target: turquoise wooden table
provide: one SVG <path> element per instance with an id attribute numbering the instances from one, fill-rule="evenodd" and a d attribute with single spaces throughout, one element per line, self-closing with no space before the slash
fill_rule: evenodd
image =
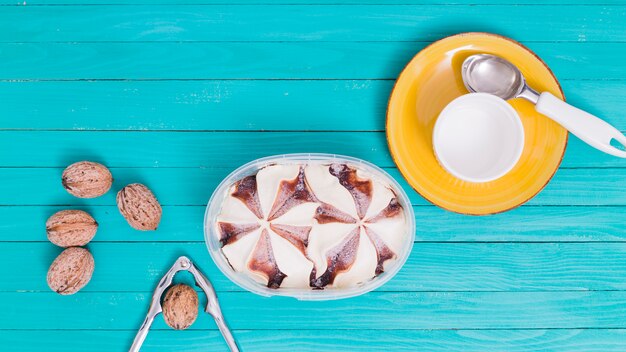
<path id="1" fill-rule="evenodd" d="M 409 58 L 432 41 L 461 31 L 489 31 L 516 38 L 538 53 L 554 70 L 569 100 L 626 131 L 626 1 L 546 0 L 540 6 L 529 0 L 496 1 L 416 0 L 403 1 L 349 0 L 344 4 L 334 0 L 187 0 L 183 6 L 165 0 L 0 0 L 0 351 L 125 351 L 142 321 L 155 283 L 179 255 L 188 254 L 212 278 L 225 314 L 243 351 L 626 351 L 626 161 L 601 154 L 572 137 L 560 170 L 545 190 L 523 207 L 496 216 L 472 217 L 450 213 L 429 204 L 403 183 L 413 202 L 418 224 L 416 243 L 406 266 L 385 286 L 361 297 L 331 302 L 301 302 L 285 298 L 263 298 L 241 290 L 219 273 L 204 247 L 202 222 L 205 205 L 217 183 L 238 165 L 260 156 L 294 152 L 328 152 L 356 156 L 376 163 L 401 180 L 386 147 L 384 128 L 386 102 L 395 79 Z M 68 208 L 86 209 L 101 223 L 96 239 L 88 245 L 97 263 L 92 282 L 75 296 L 59 296 L 48 289 L 45 278 L 49 264 L 61 250 L 46 241 L 44 221 L 55 211 Z M 157 232 L 142 233 L 129 228 L 115 207 L 114 191 L 92 201 L 73 198 L 62 189 L 59 178 L 65 165 L 84 159 L 101 162 L 112 168 L 115 191 L 132 182 L 142 182 L 152 188 L 165 208 L 162 224 Z M 158 318 L 145 344 L 145 351 L 222 351 L 227 350 L 212 320 L 203 314 L 188 331 L 172 331 Z"/>

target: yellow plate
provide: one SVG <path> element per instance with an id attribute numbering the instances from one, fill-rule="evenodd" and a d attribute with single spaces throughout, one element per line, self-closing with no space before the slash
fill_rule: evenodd
<path id="1" fill-rule="evenodd" d="M 456 178 L 445 171 L 438 163 L 434 155 L 432 144 L 432 133 L 436 118 L 445 106 L 455 98 L 467 93 L 461 78 L 461 65 L 465 58 L 475 53 L 488 53 L 506 58 L 519 68 L 531 86 L 539 91 L 547 91 L 563 99 L 563 95 L 559 83 L 546 65 L 531 51 L 517 42 L 501 36 L 485 33 L 464 33 L 439 40 L 421 51 L 410 61 L 398 78 L 389 101 L 386 126 L 388 142 L 391 154 L 401 173 L 413 188 L 425 198 L 436 205 L 454 212 L 476 215 L 492 214 L 508 210 L 520 205 L 532 198 L 545 186 L 559 167 L 567 142 L 567 131 L 551 120 L 536 112 L 532 104 L 522 99 L 508 101 L 520 115 L 525 131 L 525 145 L 521 158 L 513 170 L 499 179 L 485 183 L 471 183 Z"/>

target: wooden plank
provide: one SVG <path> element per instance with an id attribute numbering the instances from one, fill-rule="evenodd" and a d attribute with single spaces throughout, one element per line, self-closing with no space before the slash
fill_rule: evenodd
<path id="1" fill-rule="evenodd" d="M 233 168 L 116 168 L 112 169 L 115 180 L 111 191 L 101 197 L 94 199 L 77 199 L 65 191 L 60 184 L 62 169 L 56 168 L 0 168 L 0 177 L 4 182 L 0 183 L 0 205 L 73 205 L 78 206 L 115 205 L 115 192 L 130 183 L 139 182 L 148 185 L 154 192 L 163 205 L 190 205 L 205 206 L 220 181 L 231 172 Z M 595 206 L 626 206 L 626 169 L 613 169 L 561 169 L 543 191 L 527 203 L 530 205 Z M 404 187 L 413 205 L 431 205 L 410 188 L 396 169 L 390 168 L 386 170 Z M 99 158 L 85 158 L 95 160 Z"/>
<path id="2" fill-rule="evenodd" d="M 61 181 L 62 169 L 0 168 L 0 179 L 5 180 L 0 185 L 0 205 L 81 205 L 87 207 L 94 205 L 116 205 L 115 196 L 117 191 L 129 183 L 139 182 L 148 185 L 153 191 L 162 205 L 206 205 L 214 189 L 232 170 L 227 168 L 206 168 L 184 169 L 163 168 L 143 169 L 128 168 L 122 169 L 112 169 L 114 180 L 112 190 L 103 196 L 93 199 L 80 199 L 73 197 L 62 188 Z M 25 194 L 26 184 L 29 190 Z"/>
<path id="3" fill-rule="evenodd" d="M 417 226 L 416 241 L 441 241 L 472 242 L 476 241 L 505 242 L 515 241 L 524 242 L 563 242 L 624 241 L 626 234 L 622 219 L 626 218 L 626 209 L 621 207 L 574 207 L 566 206 L 523 206 L 501 214 L 477 217 L 461 215 L 443 210 L 437 207 L 414 206 Z M 541 204 L 543 193 L 530 203 Z M 564 205 L 570 199 L 562 199 Z M 569 194 L 576 194 L 575 190 Z"/>
<path id="4" fill-rule="evenodd" d="M 14 152 L 0 154 L 0 165 L 13 167 L 30 166 L 67 166 L 71 160 L 90 159 L 96 158 L 101 160 L 110 167 L 122 166 L 127 167 L 210 167 L 237 166 L 245 162 L 264 156 L 298 152 L 319 152 L 343 154 L 364 158 L 384 166 L 391 166 L 391 159 L 388 153 L 384 133 L 370 133 L 323 132 L 317 133 L 288 132 L 282 133 L 207 133 L 185 132 L 178 133 L 144 132 L 94 132 L 90 131 L 66 132 L 0 131 L 0 150 Z M 45 148 L 37 148 L 33 146 L 45 146 Z"/>
<path id="5" fill-rule="evenodd" d="M 204 241 L 203 232 L 203 223 L 205 206 L 163 206 L 163 217 L 156 233 L 142 233 L 130 227 L 120 214 L 116 206 L 105 206 L 0 206 L 0 219 L 12 219 L 0 223 L 0 242 L 36 242 L 47 241 L 45 229 L 45 223 L 48 217 L 58 211 L 65 209 L 79 209 L 87 211 L 95 218 L 99 225 L 97 236 L 93 238 L 92 243 L 109 242 L 200 242 Z"/>
<path id="6" fill-rule="evenodd" d="M 320 302 L 300 301 L 290 298 L 266 298 L 245 292 L 221 292 L 219 297 L 225 317 L 233 329 L 312 329 L 319 330 L 354 329 L 480 329 L 615 328 L 624 329 L 625 324 L 623 312 L 626 307 L 626 291 L 589 291 L 589 292 L 460 292 L 453 293 L 425 292 L 374 293 L 350 299 Z M 145 316 L 152 293 L 81 293 L 71 296 L 61 296 L 55 293 L 25 293 L 0 293 L 0 309 L 3 313 L 0 329 L 74 330 L 79 329 L 138 329 Z M 201 314 L 192 328 L 216 329 L 212 319 L 206 314 Z M 166 325 L 159 316 L 153 325 L 154 329 L 165 329 Z"/>
<path id="7" fill-rule="evenodd" d="M 431 42 L 418 37 L 422 42 L 238 42 L 173 42 L 153 43 L 149 42 L 29 43 L 0 43 L 0 60 L 5 64 L 0 67 L 0 80 L 116 79 L 361 79 L 395 79 L 410 59 Z M 559 79 L 626 79 L 626 65 L 623 59 L 626 43 L 564 42 L 560 43 L 526 42 L 525 44 L 543 58 Z M 191 100 L 201 102 L 206 93 Z M 214 96 L 209 101 L 219 100 Z"/>
<path id="8" fill-rule="evenodd" d="M 313 133 L 293 132 L 187 132 L 111 131 L 6 131 L 0 131 L 0 167 L 64 167 L 77 160 L 89 160 L 100 161 L 111 167 L 223 167 L 232 168 L 260 157 L 290 153 L 325 153 L 347 155 L 364 159 L 383 167 L 393 167 L 394 163 L 389 154 L 384 132 L 317 132 Z M 562 166 L 567 168 L 580 167 L 626 167 L 626 161 L 600 152 L 571 136 Z M 228 152 L 228 158 L 223 157 Z"/>
<path id="9" fill-rule="evenodd" d="M 107 78 L 162 79 L 223 79 L 234 78 L 241 79 L 262 78 L 267 79 L 290 78 L 394 78 L 405 65 L 427 43 L 349 43 L 273 42 L 267 43 L 239 42 L 235 43 L 213 42 L 192 43 L 186 42 L 142 43 L 5 43 L 0 45 L 0 58 L 12 64 L 0 68 L 0 79 L 74 79 L 78 78 L 99 79 Z"/>
<path id="10" fill-rule="evenodd" d="M 524 206 L 502 214 L 479 217 L 459 215 L 433 206 L 414 206 L 417 225 L 416 242 L 622 242 L 626 242 L 626 229 L 623 225 L 623 220 L 626 216 L 626 207 L 592 207 L 552 206 Z M 46 219 L 55 212 L 64 209 L 82 209 L 90 212 L 99 223 L 98 235 L 94 238 L 93 243 L 119 242 L 204 242 L 203 229 L 204 205 L 188 206 L 164 206 L 164 214 L 157 233 L 153 234 L 142 234 L 129 227 L 119 214 L 117 208 L 111 205 L 93 206 L 0 206 L 0 219 L 12 219 L 0 223 L 0 242 L 46 242 L 44 226 Z"/>
<path id="11" fill-rule="evenodd" d="M 0 117 L 1 129 L 148 130 L 322 130 L 351 131 L 384 130 L 386 102 L 393 85 L 393 81 L 323 80 L 291 81 L 292 80 L 231 81 L 136 81 L 74 82 L 0 82 L 0 93 L 4 98 L 0 104 L 4 112 Z"/>
<path id="12" fill-rule="evenodd" d="M 377 292 L 433 291 L 440 292 L 461 291 L 465 292 L 490 291 L 497 292 L 626 290 L 626 244 L 622 243 L 415 243 L 409 260 L 398 274 Z M 187 255 L 197 263 L 211 279 L 216 289 L 221 292 L 242 291 L 219 271 L 209 257 L 206 246 L 203 242 L 183 243 L 135 243 L 125 241 L 121 243 L 94 243 L 87 245 L 95 257 L 96 267 L 92 281 L 84 288 L 83 292 L 151 292 L 165 272 L 180 255 Z M 46 273 L 51 262 L 61 252 L 61 248 L 45 242 L 37 243 L 2 243 L 4 263 L 19 263 L 26 258 L 36 259 L 18 269 L 13 265 L 0 266 L 0 292 L 51 292 L 46 283 Z M 134 237 L 144 236 L 157 237 L 158 233 L 136 233 Z M 189 276 L 183 276 L 182 281 L 190 283 Z"/>
<path id="13" fill-rule="evenodd" d="M 619 6 L 502 6 L 498 5 L 478 6 L 460 5 L 456 6 L 422 5 L 409 6 L 359 5 L 353 6 L 331 5 L 312 6 L 304 5 L 275 6 L 269 5 L 263 7 L 240 5 L 192 6 L 7 6 L 0 14 L 0 41 L 8 42 L 79 41 L 348 41 L 433 40 L 462 30 L 498 32 L 525 41 L 622 41 L 626 39 L 626 24 L 622 19 L 626 14 L 626 9 Z M 549 31 L 536 23 L 550 23 Z M 515 25 L 511 25 L 511 18 L 515 18 Z"/>
<path id="14" fill-rule="evenodd" d="M 340 4 L 347 5 L 462 5 L 538 5 L 537 1 L 529 0 L 473 0 L 469 1 L 455 0 L 399 0 L 387 3 L 380 0 L 343 0 Z M 134 0 L 130 1 L 116 0 L 56 0 L 52 1 L 36 0 L 27 2 L 16 0 L 1 0 L 0 5 L 27 6 L 78 5 L 181 5 L 173 0 Z M 183 4 L 192 5 L 291 5 L 297 4 L 314 5 L 334 5 L 338 4 L 336 0 L 185 0 Z M 595 3 L 588 0 L 547 0 L 540 3 L 543 5 L 591 5 Z M 600 4 L 607 5 L 618 5 L 626 3 L 624 0 L 603 0 Z"/>
<path id="15" fill-rule="evenodd" d="M 335 351 L 363 351 L 366 345 L 368 350 L 377 351 L 387 350 L 413 352 L 418 348 L 422 351 L 453 351 L 478 352 L 504 350 L 511 352 L 546 351 L 550 350 L 584 352 L 588 351 L 621 352 L 626 349 L 626 330 L 616 329 L 482 330 L 337 330 L 333 331 L 319 330 L 282 330 L 278 332 L 269 328 L 268 330 L 235 330 L 234 334 L 242 350 L 285 352 L 297 351 L 302 352 Z M 128 348 L 135 334 L 134 330 L 112 331 L 77 330 L 65 331 L 30 330 L 32 331 L 0 331 L 0 341 L 5 352 L 37 352 L 44 350 L 51 352 L 67 352 L 67 341 L 71 341 L 71 347 L 77 350 L 97 352 L 122 351 Z M 150 331 L 141 351 L 183 352 L 228 351 L 218 331 L 189 330 L 185 331 L 159 330 Z"/>
<path id="16" fill-rule="evenodd" d="M 4 112 L 0 116 L 1 129 L 49 130 L 53 129 L 76 130 L 255 130 L 293 131 L 297 130 L 320 131 L 384 131 L 387 102 L 394 81 L 370 80 L 240 80 L 212 81 L 154 81 L 0 82 L 0 96 L 5 97 L 0 104 Z M 622 97 L 626 81 L 563 80 L 562 85 L 570 103 L 600 116 L 618 128 L 626 130 L 626 120 L 621 117 L 626 108 L 626 102 Z"/>

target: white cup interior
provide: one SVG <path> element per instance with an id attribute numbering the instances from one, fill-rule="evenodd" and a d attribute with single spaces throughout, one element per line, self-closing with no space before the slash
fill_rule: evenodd
<path id="1" fill-rule="evenodd" d="M 484 93 L 472 93 L 461 96 L 449 103 L 440 114 L 436 122 L 433 134 L 433 143 L 435 154 L 442 167 L 457 178 L 471 182 L 488 182 L 502 177 L 514 167 L 520 158 L 524 144 L 524 129 L 518 114 L 506 101 L 496 96 Z"/>

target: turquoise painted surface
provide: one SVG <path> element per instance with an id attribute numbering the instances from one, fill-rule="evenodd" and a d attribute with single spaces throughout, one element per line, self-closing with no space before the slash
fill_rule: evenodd
<path id="1" fill-rule="evenodd" d="M 225 313 L 245 351 L 625 351 L 626 339 L 626 162 L 602 155 L 572 137 L 561 168 L 546 189 L 526 205 L 507 213 L 486 217 L 470 217 L 446 212 L 427 203 L 403 182 L 387 151 L 384 134 L 385 107 L 393 82 L 405 63 L 432 40 L 461 31 L 489 31 L 511 36 L 537 52 L 554 69 L 569 101 L 603 117 L 626 132 L 626 63 L 626 1 L 550 0 L 541 3 L 527 0 L 493 1 L 412 0 L 392 2 L 368 0 L 190 0 L 181 5 L 169 0 L 69 0 L 34 1 L 0 0 L 0 292 L 0 351 L 125 351 L 144 315 L 153 286 L 177 255 L 190 254 L 211 278 L 223 302 Z M 362 157 L 386 168 L 409 192 L 418 225 L 415 247 L 404 269 L 384 287 L 364 296 L 336 302 L 307 302 L 263 298 L 244 292 L 221 275 L 205 252 L 202 230 L 203 208 L 216 184 L 237 165 L 261 156 L 292 152 L 330 152 Z M 60 250 L 46 241 L 44 225 L 47 216 L 65 207 L 89 210 L 102 225 L 90 247 L 96 258 L 96 269 L 92 282 L 79 294 L 63 298 L 49 291 L 44 280 L 48 265 Z M 85 158 L 109 164 L 116 179 L 114 189 L 138 180 L 151 186 L 165 207 L 162 225 L 157 233 L 140 233 L 129 228 L 117 212 L 113 192 L 95 200 L 80 200 L 67 195 L 59 181 L 63 166 Z M 189 331 L 170 331 L 159 318 L 146 342 L 145 351 L 188 351 L 227 350 L 212 321 L 204 314 Z"/>

